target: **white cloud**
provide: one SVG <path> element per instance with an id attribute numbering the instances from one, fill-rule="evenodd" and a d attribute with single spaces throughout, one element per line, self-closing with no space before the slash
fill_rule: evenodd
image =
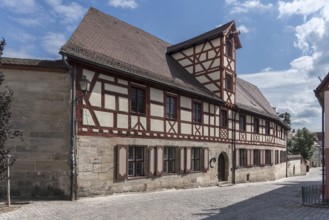
<path id="1" fill-rule="evenodd" d="M 235 14 L 242 13 L 246 13 L 250 11 L 264 12 L 272 8 L 273 6 L 274 5 L 270 3 L 268 4 L 264 4 L 259 1 L 261 0 L 249 0 L 241 2 L 236 0 L 225 0 L 226 4 L 231 5 L 233 6 L 232 11 L 231 9 L 230 13 Z"/>
<path id="2" fill-rule="evenodd" d="M 263 72 L 268 72 L 273 70 L 273 68 L 272 67 L 268 67 L 261 70 Z"/>
<path id="3" fill-rule="evenodd" d="M 59 52 L 61 46 L 65 44 L 66 40 L 66 36 L 64 34 L 60 33 L 49 32 L 43 37 L 42 42 L 42 46 L 46 52 L 48 52 L 50 55 L 59 56 L 58 52 Z"/>
<path id="4" fill-rule="evenodd" d="M 133 9 L 137 7 L 138 6 L 135 0 L 110 0 L 109 3 L 109 5 L 116 7 L 126 8 L 130 8 Z"/>
<path id="5" fill-rule="evenodd" d="M 249 31 L 249 30 L 246 26 L 242 25 L 240 25 L 237 29 L 242 33 L 248 33 Z"/>
<path id="6" fill-rule="evenodd" d="M 9 9 L 14 12 L 17 13 L 19 13 L 28 14 L 36 11 L 38 7 L 35 1 L 36 0 L 0 0 L 0 7 L 3 7 Z"/>
<path id="7" fill-rule="evenodd" d="M 79 4 L 75 2 L 71 2 L 70 4 L 66 5 L 62 3 L 62 0 L 49 0 L 45 1 L 52 7 L 53 12 L 56 12 L 54 13 L 60 17 L 59 21 L 66 24 L 70 24 L 74 23 L 74 24 L 82 18 L 86 11 L 86 9 L 82 6 Z"/>
<path id="8" fill-rule="evenodd" d="M 32 27 L 40 26 L 42 22 L 41 19 L 37 18 L 14 18 L 12 19 L 16 21 L 20 24 L 25 26 Z"/>
<path id="9" fill-rule="evenodd" d="M 278 3 L 279 17 L 281 17 L 287 15 L 292 15 L 297 14 L 307 16 L 316 12 L 317 12 L 327 4 L 329 2 L 326 0 L 315 0 L 317 1 L 311 0 L 295 0 L 291 2 L 287 2 L 279 1 Z"/>
<path id="10" fill-rule="evenodd" d="M 300 72 L 296 69 L 292 68 L 291 69 L 280 71 L 271 71 L 240 75 L 238 76 L 252 83 L 258 87 L 269 101 L 271 105 L 275 107 L 278 112 L 290 112 L 292 116 L 292 127 L 296 128 L 306 127 L 316 132 L 319 128 L 320 122 L 320 117 L 315 117 L 321 115 L 320 107 L 316 100 L 313 90 L 319 84 L 319 80 L 315 78 L 310 78 L 306 72 Z"/>

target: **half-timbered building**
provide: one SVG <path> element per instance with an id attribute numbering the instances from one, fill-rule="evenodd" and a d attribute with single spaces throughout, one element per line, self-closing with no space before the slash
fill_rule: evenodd
<path id="1" fill-rule="evenodd" d="M 16 160 L 12 174 L 12 193 L 13 197 L 52 198 L 74 198 L 85 196 L 174 188 L 209 186 L 226 183 L 273 180 L 286 176 L 286 133 L 287 129 L 267 100 L 256 86 L 238 77 L 236 71 L 236 51 L 242 48 L 235 22 L 231 21 L 210 31 L 178 44 L 172 45 L 140 29 L 94 9 L 90 8 L 80 24 L 59 52 L 64 58 L 60 61 L 2 58 L 0 68 L 14 93 L 13 110 L 13 128 L 24 132 L 23 140 L 10 140 L 7 144 Z M 91 83 L 86 93 L 82 92 L 81 83 L 85 78 Z M 0 195 L 4 195 L 5 189 L 1 184 Z"/>
<path id="2" fill-rule="evenodd" d="M 143 191 L 164 188 L 182 188 L 215 185 L 219 182 L 237 182 L 270 180 L 285 177 L 286 127 L 277 116 L 275 111 L 257 87 L 237 77 L 236 70 L 236 51 L 242 47 L 234 20 L 208 32 L 178 44 L 172 45 L 142 30 L 92 8 L 91 7 L 78 27 L 60 51 L 64 58 L 69 64 L 75 82 L 85 76 L 90 82 L 90 89 L 86 95 L 81 94 L 78 83 L 72 85 L 76 95 L 76 141 L 74 148 L 74 162 L 77 175 L 75 175 L 76 195 L 83 196 L 133 191 Z"/>

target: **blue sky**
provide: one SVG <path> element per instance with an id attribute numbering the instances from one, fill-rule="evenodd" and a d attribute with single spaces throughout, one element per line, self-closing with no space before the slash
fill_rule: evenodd
<path id="1" fill-rule="evenodd" d="M 161 0 L 78 0 L 74 1 L 60 0 L 0 0 L 0 35 L 6 39 L 7 45 L 3 56 L 25 58 L 50 59 L 61 59 L 57 52 L 73 32 L 90 6 L 94 7 L 106 13 L 144 30 L 170 43 L 175 44 L 210 30 L 231 20 L 235 20 L 238 28 L 241 32 L 240 38 L 243 46 L 237 53 L 237 72 L 238 76 L 258 86 L 272 105 L 280 112 L 289 111 L 292 115 L 293 129 L 305 127 L 313 131 L 321 131 L 321 109 L 314 95 L 313 91 L 320 82 L 318 77 L 323 78 L 329 71 L 329 0 L 281 0 L 277 1 L 261 0 Z"/>

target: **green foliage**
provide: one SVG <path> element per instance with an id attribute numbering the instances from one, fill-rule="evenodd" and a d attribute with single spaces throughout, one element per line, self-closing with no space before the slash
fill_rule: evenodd
<path id="1" fill-rule="evenodd" d="M 10 152 L 9 150 L 5 148 L 5 144 L 8 138 L 11 138 L 16 136 L 20 136 L 23 135 L 19 132 L 10 130 L 11 126 L 10 120 L 11 118 L 11 113 L 10 109 L 12 101 L 13 96 L 13 92 L 12 91 L 8 86 L 4 84 L 4 75 L 1 71 L 0 74 L 0 181 L 6 179 L 8 166 L 9 166 L 13 165 L 14 161 L 15 160 L 11 160 L 10 164 L 8 164 L 7 159 L 8 156 Z M 5 44 L 5 40 L 1 40 L 3 41 L 0 41 L 0 66 L 1 64 L 1 57 Z"/>
<path id="2" fill-rule="evenodd" d="M 283 113 L 279 114 L 279 116 L 282 120 L 284 124 L 288 127 L 289 127 L 289 131 L 291 128 L 291 114 L 288 112 Z"/>
<path id="3" fill-rule="evenodd" d="M 313 147 L 315 140 L 316 142 L 316 137 L 315 133 L 310 132 L 307 128 L 304 127 L 303 129 L 298 129 L 295 136 L 290 139 L 287 144 L 288 146 L 288 152 L 292 154 L 301 154 L 304 159 L 308 160 L 312 157 L 313 153 Z"/>

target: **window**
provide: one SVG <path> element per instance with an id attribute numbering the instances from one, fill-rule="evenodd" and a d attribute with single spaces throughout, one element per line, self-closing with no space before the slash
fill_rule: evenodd
<path id="1" fill-rule="evenodd" d="M 275 150 L 275 164 L 278 164 L 279 162 L 279 151 L 277 150 Z"/>
<path id="2" fill-rule="evenodd" d="M 171 119 L 177 119 L 177 101 L 176 97 L 170 96 L 166 96 L 166 118 Z"/>
<path id="3" fill-rule="evenodd" d="M 244 115 L 240 115 L 240 122 L 239 120 L 240 124 L 239 122 L 240 127 L 240 131 L 246 131 L 246 116 Z"/>
<path id="4" fill-rule="evenodd" d="M 232 75 L 228 74 L 226 74 L 225 77 L 225 89 L 229 91 L 233 91 L 233 79 Z"/>
<path id="5" fill-rule="evenodd" d="M 239 162 L 240 166 L 244 167 L 247 166 L 247 150 L 245 149 L 239 149 Z"/>
<path id="6" fill-rule="evenodd" d="M 253 151 L 254 155 L 253 154 L 254 158 L 254 165 L 258 165 L 259 167 L 260 163 L 260 150 L 256 149 L 258 150 L 255 150 Z"/>
<path id="7" fill-rule="evenodd" d="M 144 147 L 131 147 L 130 145 L 129 149 L 128 162 L 128 176 L 144 176 Z"/>
<path id="8" fill-rule="evenodd" d="M 254 133 L 259 133 L 259 119 L 258 118 L 254 118 Z"/>
<path id="9" fill-rule="evenodd" d="M 191 155 L 191 162 L 192 168 L 191 166 L 192 171 L 200 171 L 201 169 L 200 165 L 201 163 L 200 164 L 201 152 L 201 148 L 192 148 Z"/>
<path id="10" fill-rule="evenodd" d="M 286 151 L 280 151 L 280 163 L 282 163 L 286 162 Z"/>
<path id="11" fill-rule="evenodd" d="M 271 165 L 271 150 L 265 150 L 265 164 L 267 165 Z"/>
<path id="12" fill-rule="evenodd" d="M 270 135 L 270 122 L 268 121 L 266 121 L 265 126 L 265 133 L 266 135 Z"/>
<path id="13" fill-rule="evenodd" d="M 232 42 L 229 40 L 227 40 L 226 43 L 226 54 L 227 56 L 232 58 L 233 54 L 233 49 Z"/>
<path id="14" fill-rule="evenodd" d="M 228 126 L 227 115 L 227 111 L 225 110 L 221 110 L 221 127 L 227 127 Z"/>
<path id="15" fill-rule="evenodd" d="M 201 110 L 202 104 L 198 102 L 193 102 L 193 113 L 192 115 L 194 124 L 195 123 L 201 123 L 202 121 L 202 112 L 201 114 L 202 108 Z"/>
<path id="16" fill-rule="evenodd" d="M 176 173 L 176 148 L 174 147 L 165 147 L 164 150 L 164 172 L 167 173 Z"/>
<path id="17" fill-rule="evenodd" d="M 131 90 L 131 112 L 136 113 L 145 114 L 145 90 L 140 88 L 132 87 Z"/>

